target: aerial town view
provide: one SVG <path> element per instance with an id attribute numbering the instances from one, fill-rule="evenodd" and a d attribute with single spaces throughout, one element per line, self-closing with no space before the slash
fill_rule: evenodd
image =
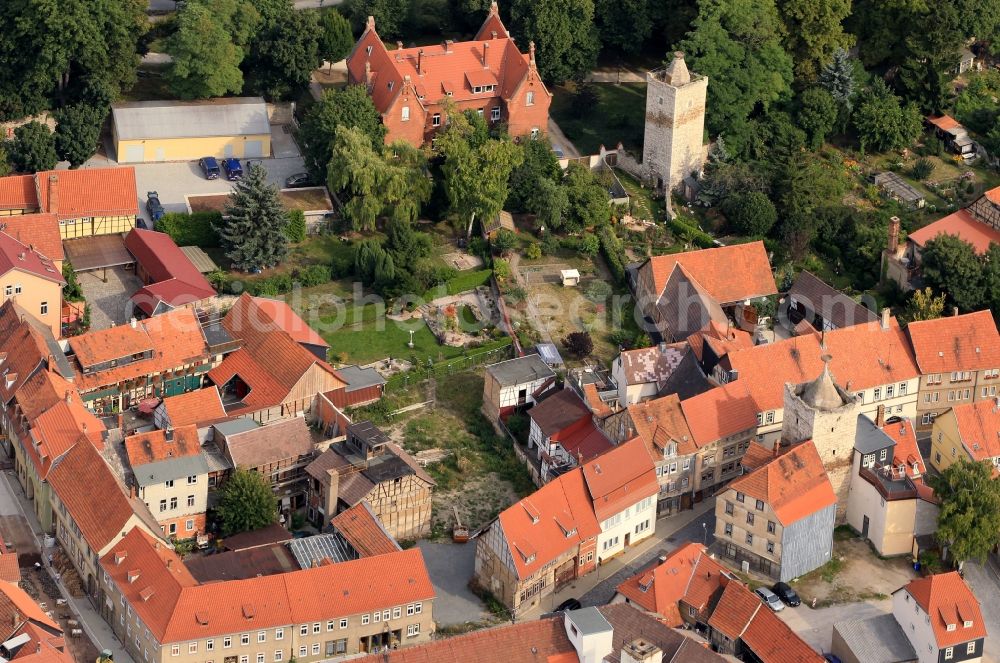
<path id="1" fill-rule="evenodd" d="M 1000 45 L 1000 0 L 0 0 L 0 663 L 1000 663 Z"/>

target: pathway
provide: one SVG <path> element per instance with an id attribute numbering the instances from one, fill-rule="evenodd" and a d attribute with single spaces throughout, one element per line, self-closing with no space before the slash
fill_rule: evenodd
<path id="1" fill-rule="evenodd" d="M 553 118 L 549 116 L 547 128 L 549 140 L 554 150 L 558 149 L 562 150 L 564 158 L 579 158 L 581 155 L 573 143 L 567 138 Z"/>
<path id="2" fill-rule="evenodd" d="M 822 608 L 814 609 L 804 604 L 794 608 L 787 607 L 777 614 L 795 633 L 814 649 L 821 652 L 829 652 L 831 648 L 833 626 L 839 622 L 857 619 L 865 619 L 891 612 L 892 608 L 891 598 L 876 601 L 844 603 Z"/>
<path id="3" fill-rule="evenodd" d="M 625 83 L 645 83 L 646 79 L 645 75 L 622 67 L 605 67 L 607 68 L 596 69 L 585 77 L 585 81 L 597 83 L 610 83 L 614 84 Z"/>

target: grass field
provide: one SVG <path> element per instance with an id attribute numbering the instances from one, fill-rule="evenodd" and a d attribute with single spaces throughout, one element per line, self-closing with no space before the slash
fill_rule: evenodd
<path id="1" fill-rule="evenodd" d="M 599 100 L 597 104 L 589 108 L 581 115 L 573 107 L 574 93 L 562 86 L 556 88 L 550 111 L 551 115 L 565 134 L 582 154 L 596 154 L 602 144 L 609 149 L 613 149 L 619 141 L 634 155 L 641 154 L 645 116 L 645 101 L 646 85 L 642 83 L 625 84 L 592 84 Z"/>
<path id="2" fill-rule="evenodd" d="M 364 364 L 388 357 L 407 358 L 414 356 L 424 364 L 429 357 L 434 362 L 459 356 L 464 352 L 462 348 L 439 345 L 435 337 L 420 319 L 400 323 L 384 318 L 376 320 L 374 304 L 362 308 L 361 321 L 343 325 L 337 329 L 319 329 L 320 333 L 329 344 L 334 354 L 346 353 L 346 362 Z M 410 339 L 409 329 L 415 329 L 413 336 L 414 349 L 407 347 Z M 335 326 L 335 320 L 326 318 L 322 327 Z M 350 306 L 346 317 L 356 318 Z"/>

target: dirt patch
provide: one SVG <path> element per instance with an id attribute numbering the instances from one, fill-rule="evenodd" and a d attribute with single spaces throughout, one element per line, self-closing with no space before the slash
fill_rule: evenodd
<path id="1" fill-rule="evenodd" d="M 58 622 L 65 634 L 65 644 L 75 660 L 84 663 L 96 660 L 98 653 L 98 649 L 82 630 L 69 607 L 62 602 L 60 591 L 50 574 L 43 568 L 35 567 L 34 563 L 40 561 L 39 555 L 37 551 L 23 555 L 18 554 L 21 574 L 21 588 Z M 72 595 L 76 597 L 83 596 L 78 577 L 69 561 L 57 548 L 53 553 L 53 566 L 57 568 L 68 567 L 60 576 Z"/>
<path id="2" fill-rule="evenodd" d="M 804 576 L 793 584 L 803 601 L 810 605 L 815 599 L 817 608 L 836 604 L 886 598 L 894 591 L 916 577 L 908 558 L 879 558 L 872 550 L 866 540 L 838 531 L 834 544 L 834 558 L 824 566 Z"/>
<path id="3" fill-rule="evenodd" d="M 449 536 L 455 523 L 454 509 L 457 508 L 463 525 L 468 527 L 473 532 L 485 526 L 504 509 L 516 502 L 519 498 L 512 485 L 495 474 L 491 474 L 471 480 L 456 490 L 436 493 L 433 498 L 432 515 L 432 537 Z"/>

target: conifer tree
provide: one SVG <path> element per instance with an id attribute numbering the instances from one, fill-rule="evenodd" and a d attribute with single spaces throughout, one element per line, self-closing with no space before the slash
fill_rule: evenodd
<path id="1" fill-rule="evenodd" d="M 277 188 L 266 181 L 266 170 L 257 162 L 247 168 L 243 179 L 236 184 L 227 204 L 225 217 L 222 221 L 218 230 L 222 246 L 235 269 L 246 271 L 271 267 L 281 262 L 286 257 L 288 240 L 284 230 L 287 218 L 280 201 Z"/>

